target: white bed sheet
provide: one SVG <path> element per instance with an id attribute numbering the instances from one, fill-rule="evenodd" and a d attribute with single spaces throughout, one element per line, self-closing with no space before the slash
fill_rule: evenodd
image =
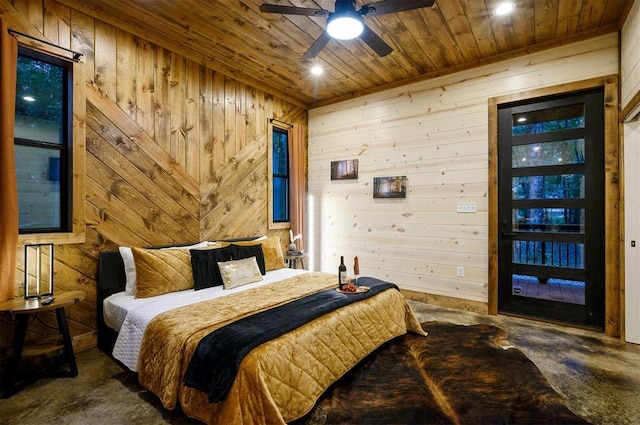
<path id="1" fill-rule="evenodd" d="M 106 298 L 103 303 L 105 324 L 119 332 L 113 351 L 113 356 L 132 371 L 137 372 L 139 355 L 142 341 L 147 324 L 157 315 L 172 309 L 242 291 L 261 286 L 308 272 L 300 269 L 283 268 L 267 272 L 262 281 L 242 286 L 229 290 L 224 290 L 222 286 L 197 290 L 188 290 L 166 294 L 148 298 L 137 298 L 124 292 L 114 294 Z"/>

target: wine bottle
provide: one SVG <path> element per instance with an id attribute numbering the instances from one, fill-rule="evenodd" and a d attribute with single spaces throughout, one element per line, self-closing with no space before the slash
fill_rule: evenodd
<path id="1" fill-rule="evenodd" d="M 340 263 L 338 271 L 339 277 L 339 289 L 343 289 L 343 285 L 347 283 L 347 274 L 346 267 L 344 263 L 344 258 L 342 255 L 341 258 Z"/>

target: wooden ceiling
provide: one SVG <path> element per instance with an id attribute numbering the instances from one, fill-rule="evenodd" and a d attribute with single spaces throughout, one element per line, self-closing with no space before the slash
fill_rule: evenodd
<path id="1" fill-rule="evenodd" d="M 342 41 L 331 40 L 314 60 L 306 60 L 301 57 L 325 28 L 325 18 L 260 13 L 259 8 L 261 2 L 333 10 L 335 0 L 57 0 L 64 4 L 208 66 L 237 79 L 306 107 L 326 104 L 401 84 L 452 72 L 618 30 L 632 0 L 515 0 L 516 8 L 512 15 L 501 17 L 495 16 L 492 11 L 501 0 L 436 0 L 434 7 L 398 13 L 365 18 L 365 23 L 394 49 L 392 53 L 380 58 L 360 40 Z M 309 69 L 316 63 L 324 68 L 324 75 L 317 77 L 312 76 Z M 363 4 L 376 2 L 357 0 L 357 9 Z"/>

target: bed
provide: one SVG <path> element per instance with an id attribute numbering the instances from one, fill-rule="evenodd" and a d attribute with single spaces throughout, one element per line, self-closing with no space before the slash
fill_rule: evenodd
<path id="1" fill-rule="evenodd" d="M 141 384 L 159 397 L 164 407 L 171 410 L 179 405 L 185 414 L 209 424 L 283 424 L 305 416 L 328 387 L 384 343 L 409 331 L 424 335 L 424 331 L 404 298 L 394 285 L 371 278 L 360 278 L 360 283 L 369 285 L 372 290 L 361 294 L 341 294 L 336 291 L 336 275 L 285 268 L 279 238 L 256 241 L 227 241 L 225 246 L 258 254 L 261 249 L 266 266 L 259 280 L 247 283 L 236 272 L 239 263 L 246 264 L 255 272 L 256 256 L 219 262 L 224 284 L 195 289 L 183 289 L 141 297 L 127 293 L 127 267 L 120 250 L 100 253 L 98 285 L 99 347 L 137 375 Z M 184 265 L 172 266 L 173 256 L 190 257 L 194 282 L 202 281 L 202 267 L 194 261 L 219 249 L 208 247 L 178 247 L 173 250 L 134 248 L 136 262 L 143 253 L 155 259 L 150 270 L 168 269 L 171 277 Z M 230 268 L 234 271 L 233 280 L 226 273 Z"/>

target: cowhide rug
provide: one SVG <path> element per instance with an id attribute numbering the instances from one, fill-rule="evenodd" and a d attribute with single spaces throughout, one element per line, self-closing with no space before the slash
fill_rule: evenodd
<path id="1" fill-rule="evenodd" d="M 328 424 L 541 424 L 589 424 L 565 407 L 563 397 L 554 391 L 535 365 L 520 351 L 509 346 L 506 333 L 498 328 L 486 325 L 465 326 L 428 321 L 422 326 L 430 334 L 426 337 L 409 334 L 392 341 L 366 359 L 362 364 L 340 380 L 325 394 L 310 413 L 295 423 L 305 425 Z"/>

